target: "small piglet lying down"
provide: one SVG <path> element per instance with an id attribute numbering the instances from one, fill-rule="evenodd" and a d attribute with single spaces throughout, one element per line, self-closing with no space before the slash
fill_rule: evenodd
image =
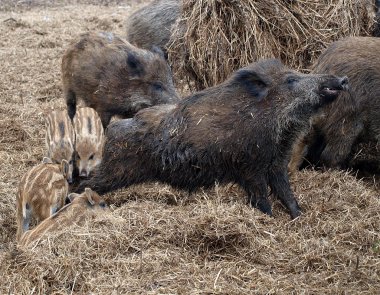
<path id="1" fill-rule="evenodd" d="M 74 193 L 69 194 L 67 198 L 71 201 L 66 205 L 53 215 L 46 219 L 33 229 L 26 232 L 24 234 L 19 242 L 20 247 L 26 247 L 35 241 L 43 237 L 45 234 L 62 229 L 74 224 L 78 224 L 82 222 L 92 214 L 97 212 L 97 210 L 106 208 L 106 204 L 102 198 L 95 192 L 88 188 L 87 187 L 81 195 Z"/>
<path id="2" fill-rule="evenodd" d="M 176 105 L 168 106 L 158 106 L 141 111 L 132 119 L 118 121 L 108 127 L 102 162 L 94 172 L 94 176 L 80 185 L 78 191 L 85 187 L 89 187 L 101 194 L 137 183 L 152 181 L 160 181 L 182 189 L 193 191 L 200 187 L 211 187 L 216 181 L 222 183 L 233 182 L 238 183 L 247 193 L 250 204 L 268 214 L 272 215 L 271 205 L 268 199 L 268 184 L 273 194 L 289 209 L 292 219 L 300 215 L 300 209 L 290 187 L 287 170 L 287 166 L 292 146 L 299 133 L 308 128 L 309 120 L 320 108 L 334 100 L 338 96 L 339 91 L 347 88 L 348 79 L 329 75 L 318 74 L 313 75 L 298 73 L 287 68 L 274 58 L 254 63 L 237 71 L 224 83 L 189 96 Z"/>

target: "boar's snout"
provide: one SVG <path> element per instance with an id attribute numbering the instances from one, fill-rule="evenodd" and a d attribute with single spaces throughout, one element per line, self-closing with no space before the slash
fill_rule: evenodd
<path id="1" fill-rule="evenodd" d="M 344 91 L 348 90 L 348 77 L 346 76 L 344 77 L 332 77 L 323 82 L 320 87 L 318 92 L 320 96 L 324 99 L 325 102 L 331 102 L 337 98 L 339 94 L 339 92 L 343 90 Z"/>
<path id="2" fill-rule="evenodd" d="M 82 177 L 87 178 L 89 174 L 87 170 L 85 169 L 84 169 L 80 171 L 80 177 Z"/>

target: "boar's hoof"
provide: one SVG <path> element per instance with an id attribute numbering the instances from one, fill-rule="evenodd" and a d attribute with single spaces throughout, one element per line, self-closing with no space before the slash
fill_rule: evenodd
<path id="1" fill-rule="evenodd" d="M 290 208 L 289 207 L 291 218 L 294 219 L 300 216 L 301 214 L 301 210 L 298 204 L 296 202 L 295 205 Z"/>
<path id="2" fill-rule="evenodd" d="M 251 202 L 251 205 L 256 208 L 260 210 L 262 212 L 272 217 L 273 216 L 272 211 L 271 205 L 267 199 L 261 199 L 255 202 Z"/>

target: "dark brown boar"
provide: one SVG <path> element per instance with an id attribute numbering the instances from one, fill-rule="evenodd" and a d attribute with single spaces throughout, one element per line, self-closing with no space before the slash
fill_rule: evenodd
<path id="1" fill-rule="evenodd" d="M 248 195 L 248 199 L 251 205 L 270 215 L 272 211 L 268 198 L 268 184 L 273 194 L 290 210 L 292 219 L 300 215 L 300 209 L 289 185 L 287 166 L 292 145 L 299 132 L 308 127 L 310 117 L 322 107 L 335 99 L 340 91 L 346 87 L 347 79 L 329 75 L 306 75 L 288 69 L 275 59 L 269 59 L 252 64 L 235 72 L 229 79 L 219 85 L 191 95 L 174 106 L 158 106 L 140 111 L 133 119 L 123 120 L 113 123 L 108 127 L 102 162 L 95 171 L 94 176 L 80 185 L 78 192 L 89 186 L 100 194 L 136 183 L 151 181 L 160 181 L 182 189 L 193 191 L 201 187 L 209 187 L 217 183 L 235 182 L 242 186 Z"/>
<path id="2" fill-rule="evenodd" d="M 62 60 L 62 69 L 63 89 L 69 116 L 72 120 L 76 111 L 77 96 L 81 97 L 87 106 L 94 108 L 98 113 L 105 128 L 108 124 L 112 116 L 117 115 L 127 118 L 132 116 L 138 111 L 143 108 L 158 104 L 175 102 L 178 98 L 173 84 L 171 71 L 160 49 L 156 48 L 154 52 L 137 48 L 110 33 L 87 33 L 80 36 L 78 40 L 73 41 L 65 53 Z"/>
<path id="3" fill-rule="evenodd" d="M 172 33 L 172 27 L 179 17 L 182 4 L 182 0 L 156 0 L 138 10 L 128 17 L 126 24 L 127 30 L 127 40 L 131 43 L 141 48 L 150 49 L 154 46 L 159 46 L 166 54 L 166 49 Z"/>
<path id="4" fill-rule="evenodd" d="M 306 160 L 303 166 L 308 163 L 331 168 L 349 168 L 355 146 L 364 142 L 380 142 L 380 56 L 379 52 L 380 44 L 380 39 L 372 37 L 351 37 L 332 43 L 324 52 L 314 66 L 313 73 L 326 73 L 336 75 L 347 75 L 350 81 L 350 88 L 348 92 L 341 92 L 340 98 L 325 108 L 321 114 L 313 119 L 312 127 L 305 137 L 300 139 L 300 143 L 294 150 L 293 162 L 291 170 L 295 170 L 300 166 L 303 159 L 299 155 L 300 151 L 306 154 Z M 380 163 L 376 164 L 380 169 Z"/>

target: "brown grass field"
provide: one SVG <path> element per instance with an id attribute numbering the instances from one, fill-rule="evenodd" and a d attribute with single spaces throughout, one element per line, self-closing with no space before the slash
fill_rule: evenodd
<path id="1" fill-rule="evenodd" d="M 29 249 L 18 249 L 16 242 L 15 199 L 18 182 L 27 170 L 42 160 L 44 153 L 44 112 L 53 108 L 64 108 L 64 102 L 61 91 L 60 64 L 63 51 L 72 38 L 85 31 L 106 30 L 124 35 L 124 20 L 133 10 L 143 5 L 143 1 L 25 1 L 1 0 L 0 5 L 0 56 L 1 64 L 0 99 L 0 294 L 380 294 L 380 192 L 371 181 L 364 182 L 345 172 L 332 171 L 322 172 L 308 170 L 297 173 L 292 180 L 292 185 L 304 214 L 292 222 L 279 201 L 274 201 L 274 219 L 246 205 L 244 193 L 234 185 L 218 186 L 211 190 L 189 195 L 159 184 L 148 184 L 129 188 L 105 196 L 110 206 L 108 211 L 83 225 L 66 229 L 43 238 Z"/>

